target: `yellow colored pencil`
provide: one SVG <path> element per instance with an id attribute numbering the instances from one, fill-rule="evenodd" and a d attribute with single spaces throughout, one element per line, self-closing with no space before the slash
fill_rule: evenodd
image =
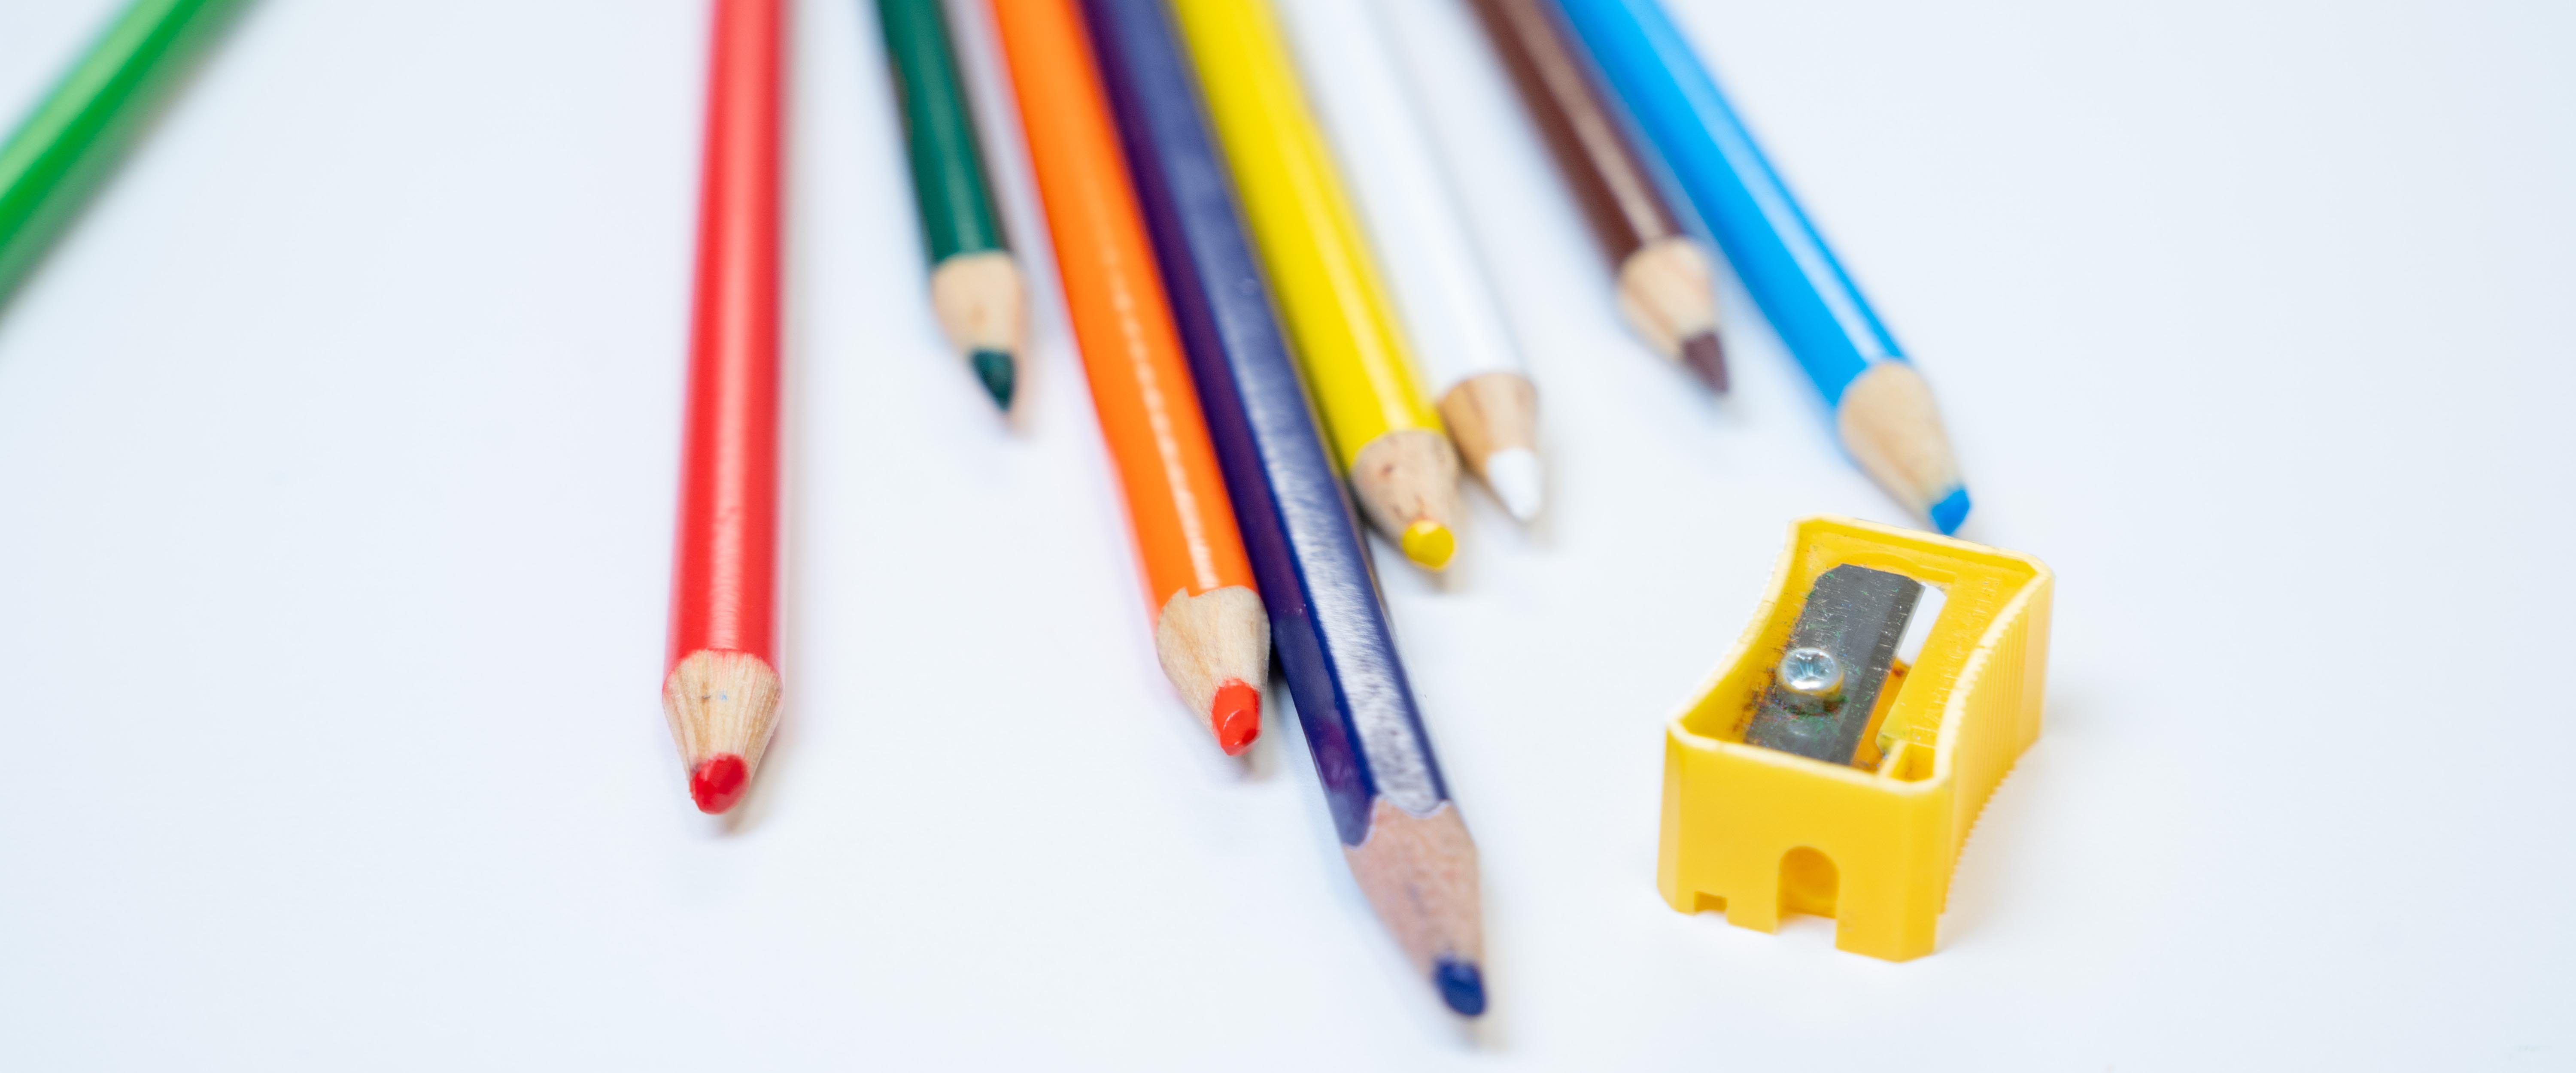
<path id="1" fill-rule="evenodd" d="M 1204 95 L 1297 352 L 1354 493 L 1370 520 L 1415 562 L 1435 570 L 1446 566 L 1455 550 L 1459 461 L 1416 372 L 1373 255 L 1356 223 L 1345 186 L 1307 103 L 1268 0 L 1175 0 L 1174 8 L 1198 70 Z"/>

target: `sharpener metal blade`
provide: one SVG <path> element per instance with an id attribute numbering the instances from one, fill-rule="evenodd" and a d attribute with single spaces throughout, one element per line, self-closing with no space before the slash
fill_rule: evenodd
<path id="1" fill-rule="evenodd" d="M 1819 577 L 1809 592 L 1784 652 L 1808 647 L 1825 651 L 1843 668 L 1839 694 L 1823 700 L 1782 686 L 1776 661 L 1773 681 L 1765 692 L 1744 739 L 1747 743 L 1838 764 L 1850 765 L 1874 711 L 1900 640 L 1923 591 L 1922 583 L 1898 574 L 1847 564 L 1833 568 Z"/>

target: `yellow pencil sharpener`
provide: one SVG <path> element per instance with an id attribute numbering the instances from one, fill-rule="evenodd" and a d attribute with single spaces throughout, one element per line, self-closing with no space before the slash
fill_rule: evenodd
<path id="1" fill-rule="evenodd" d="M 1775 932 L 1782 915 L 1800 912 L 1835 918 L 1839 949 L 1899 962 L 1931 953 L 1957 856 L 1986 800 L 2040 730 L 2053 580 L 2046 566 L 2027 556 L 1925 533 L 1843 518 L 1817 517 L 1796 523 L 1764 604 L 1712 680 L 1667 727 L 1657 886 L 1668 903 L 1685 914 L 1718 909 L 1736 926 Z"/>

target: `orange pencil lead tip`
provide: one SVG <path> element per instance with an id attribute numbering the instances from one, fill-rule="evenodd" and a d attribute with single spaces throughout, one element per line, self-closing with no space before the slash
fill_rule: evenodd
<path id="1" fill-rule="evenodd" d="M 1259 735 L 1261 720 L 1261 696 L 1258 690 L 1239 679 L 1228 679 L 1217 690 L 1212 707 L 1212 722 L 1221 748 L 1228 756 L 1241 755 Z"/>
<path id="2" fill-rule="evenodd" d="M 748 777 L 747 765 L 742 757 L 732 754 L 721 754 L 701 763 L 692 773 L 689 786 L 692 799 L 701 811 L 708 814 L 721 814 L 733 807 L 741 798 L 747 786 Z"/>

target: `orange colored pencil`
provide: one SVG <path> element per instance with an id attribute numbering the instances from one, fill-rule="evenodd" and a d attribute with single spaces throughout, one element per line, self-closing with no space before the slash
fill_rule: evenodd
<path id="1" fill-rule="evenodd" d="M 1260 732 L 1260 691 L 1270 659 L 1268 625 L 1183 351 L 1076 0 L 992 0 L 1049 226 L 1058 270 L 1101 427 L 1119 473 L 1154 612 L 1156 645 L 1163 670 L 1195 711 L 1204 713 L 1224 752 L 1239 755 Z"/>

